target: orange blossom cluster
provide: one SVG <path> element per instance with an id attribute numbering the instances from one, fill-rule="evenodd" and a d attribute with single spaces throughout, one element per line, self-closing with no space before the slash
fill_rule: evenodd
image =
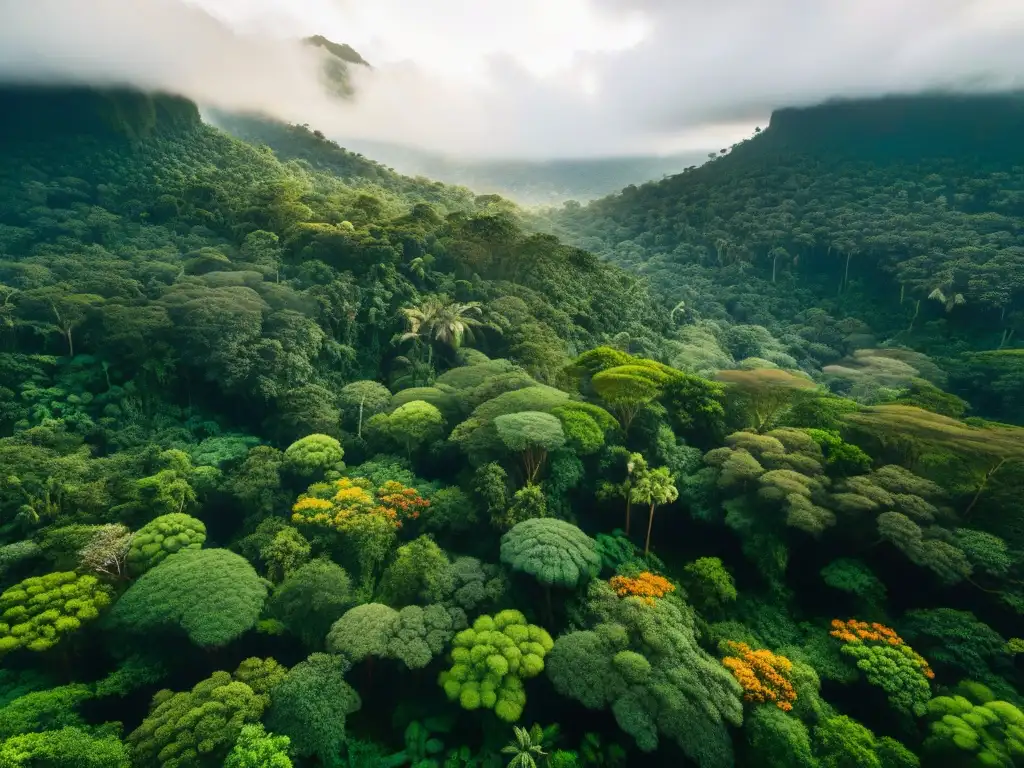
<path id="1" fill-rule="evenodd" d="M 727 646 L 736 656 L 726 656 L 722 661 L 723 665 L 730 670 L 744 690 L 744 699 L 749 702 L 758 703 L 772 702 L 782 711 L 790 711 L 797 695 L 789 677 L 792 669 L 792 663 L 788 658 L 775 654 L 768 650 L 753 650 L 745 643 L 727 642 Z"/>
<path id="2" fill-rule="evenodd" d="M 830 635 L 845 643 L 886 644 L 892 646 L 906 646 L 905 641 L 891 628 L 876 622 L 870 623 L 853 619 L 846 621 L 834 619 L 831 623 Z M 907 646 L 927 679 L 934 679 L 934 672 L 928 664 L 926 660 Z"/>
<path id="3" fill-rule="evenodd" d="M 655 598 L 661 598 L 675 590 L 675 586 L 664 577 L 644 571 L 635 577 L 617 576 L 611 578 L 609 583 L 619 597 L 633 596 L 642 598 L 646 602 L 653 605 Z"/>

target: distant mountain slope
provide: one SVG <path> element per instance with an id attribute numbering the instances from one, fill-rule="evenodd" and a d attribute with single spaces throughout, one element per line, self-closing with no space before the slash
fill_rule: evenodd
<path id="1" fill-rule="evenodd" d="M 474 195 L 467 189 L 420 177 L 404 176 L 383 164 L 342 147 L 319 131 L 306 126 L 290 125 L 266 118 L 210 111 L 207 117 L 213 124 L 234 136 L 251 144 L 268 146 L 282 160 L 302 160 L 317 170 L 332 173 L 344 179 L 373 183 L 387 189 L 415 195 L 431 201 L 454 194 L 470 201 Z"/>
<path id="2" fill-rule="evenodd" d="M 198 109 L 194 103 L 179 96 L 146 94 L 126 89 L 85 89 L 66 87 L 42 87 L 0 86 L 0 140 L 37 139 L 58 134 L 115 134 L 131 138 L 142 138 L 152 135 L 198 128 L 201 123 Z"/>
<path id="3" fill-rule="evenodd" d="M 649 277 L 650 285 L 673 303 L 684 301 L 686 318 L 760 324 L 781 338 L 842 338 L 835 325 L 856 320 L 862 334 L 902 342 L 945 358 L 980 349 L 1010 348 L 1024 339 L 1024 141 L 1024 96 L 891 98 L 776 111 L 767 130 L 737 145 L 730 153 L 696 169 L 578 207 L 569 206 L 534 220 L 535 225 Z M 814 364 L 828 364 L 838 342 L 816 348 Z M 819 329 L 809 327 L 809 313 L 816 313 Z"/>
<path id="4" fill-rule="evenodd" d="M 349 63 L 359 65 L 369 66 L 369 64 L 357 51 L 347 44 L 342 44 L 336 43 L 321 35 L 315 35 L 303 39 L 306 44 L 321 48 L 329 52 L 340 60 Z"/>
<path id="5" fill-rule="evenodd" d="M 891 99 L 776 112 L 767 131 L 739 144 L 731 153 L 697 169 L 596 201 L 583 209 L 569 208 L 551 215 L 549 226 L 617 262 L 644 270 L 699 267 L 727 282 L 734 276 L 777 283 L 782 293 L 808 279 L 827 279 L 832 299 L 853 289 L 858 282 L 876 294 L 884 292 L 898 305 L 908 325 L 919 299 L 927 301 L 920 319 L 948 314 L 936 291 L 951 300 L 961 294 L 957 310 L 1002 331 L 999 322 L 1023 308 L 1024 286 L 1019 268 L 1024 255 L 1024 118 L 1024 98 L 1010 97 Z M 678 293 L 682 283 L 659 281 L 668 294 Z"/>
<path id="6" fill-rule="evenodd" d="M 326 58 L 322 71 L 322 84 L 334 95 L 343 98 L 349 98 L 355 93 L 354 88 L 351 83 L 350 72 L 350 65 L 370 67 L 369 63 L 356 51 L 349 45 L 336 43 L 320 35 L 316 35 L 302 39 L 304 44 L 326 51 L 330 56 Z"/>

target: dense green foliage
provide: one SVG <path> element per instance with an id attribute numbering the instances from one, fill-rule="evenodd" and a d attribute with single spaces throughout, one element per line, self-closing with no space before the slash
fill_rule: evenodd
<path id="1" fill-rule="evenodd" d="M 1014 147 L 976 152 L 963 121 L 941 102 L 909 108 L 886 136 L 874 136 L 887 103 L 777 113 L 770 130 L 699 169 L 541 220 L 495 196 L 408 178 L 346 151 L 303 127 L 263 125 L 274 150 L 225 136 L 179 99 L 87 91 L 0 91 L 0 765 L 146 767 L 562 768 L 627 765 L 940 768 L 1021 763 L 1020 619 L 1024 615 L 1024 381 L 1018 335 L 1021 323 L 1021 168 Z M 533 228 L 545 225 L 643 275 L 639 277 Z M 919 121 L 929 108 L 950 117 L 940 130 Z M 357 65 L 342 46 L 311 42 Z"/>

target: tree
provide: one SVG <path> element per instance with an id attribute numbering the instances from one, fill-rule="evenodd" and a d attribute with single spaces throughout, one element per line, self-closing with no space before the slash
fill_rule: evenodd
<path id="1" fill-rule="evenodd" d="M 722 384 L 691 374 L 676 372 L 664 386 L 661 401 L 667 409 L 674 428 L 679 436 L 700 441 L 706 441 L 723 432 L 725 416 L 725 389 Z"/>
<path id="2" fill-rule="evenodd" d="M 408 520 L 417 518 L 431 504 L 414 489 L 392 480 L 387 481 L 373 492 L 371 481 L 366 478 L 346 478 L 329 483 L 313 484 L 292 506 L 292 521 L 298 525 L 311 525 L 340 533 L 350 548 L 359 567 L 361 586 L 364 590 L 373 590 L 377 570 L 390 552 L 396 538 L 396 530 Z"/>
<path id="3" fill-rule="evenodd" d="M 79 552 L 81 567 L 87 570 L 114 580 L 119 580 L 126 577 L 128 569 L 127 559 L 130 551 L 133 535 L 126 526 L 119 524 L 108 524 L 101 527 L 92 538 Z"/>
<path id="4" fill-rule="evenodd" d="M 605 444 L 606 433 L 617 428 L 618 424 L 614 417 L 601 407 L 588 403 L 571 402 L 553 409 L 551 413 L 558 418 L 562 425 L 567 445 L 578 454 L 582 456 L 593 454 Z"/>
<path id="5" fill-rule="evenodd" d="M 4 705 L 0 710 L 0 741 L 35 730 L 53 730 L 69 727 L 80 727 L 86 725 L 78 709 L 95 696 L 88 686 L 80 684 L 72 684 L 36 691 L 30 691 L 19 695 L 17 687 L 12 692 L 12 697 L 5 697 Z"/>
<path id="6" fill-rule="evenodd" d="M 197 495 L 192 485 L 195 475 L 190 459 L 183 451 L 172 450 L 164 452 L 159 456 L 164 467 L 152 475 L 139 479 L 135 485 L 139 498 L 139 506 L 165 514 L 180 514 L 197 501 Z"/>
<path id="7" fill-rule="evenodd" d="M 655 507 L 674 502 L 678 497 L 678 492 L 671 473 L 666 466 L 651 470 L 647 470 L 638 476 L 630 492 L 632 502 L 649 504 L 649 519 L 645 542 L 644 557 L 649 553 Z"/>
<path id="8" fill-rule="evenodd" d="M 535 484 L 530 484 L 516 490 L 513 495 L 510 503 L 498 513 L 491 516 L 491 523 L 496 527 L 502 530 L 508 530 L 519 523 L 530 519 L 548 517 L 547 497 L 542 487 Z"/>
<path id="9" fill-rule="evenodd" d="M 280 393 L 274 417 L 277 423 L 277 431 L 283 440 L 295 440 L 310 433 L 325 434 L 336 434 L 339 415 L 334 392 L 318 384 L 304 384 L 299 386 L 291 387 Z"/>
<path id="10" fill-rule="evenodd" d="M 752 709 L 745 715 L 743 729 L 750 747 L 765 768 L 819 768 L 819 763 L 812 752 L 810 732 L 805 724 L 797 718 L 775 707 L 757 707 Z"/>
<path id="11" fill-rule="evenodd" d="M 758 432 L 763 432 L 773 424 L 783 411 L 795 405 L 817 387 L 814 382 L 807 378 L 781 369 L 721 370 L 717 378 L 726 384 L 728 392 L 734 396 L 745 411 L 750 425 Z"/>
<path id="12" fill-rule="evenodd" d="M 206 526 L 202 521 L 183 513 L 171 513 L 157 517 L 138 530 L 132 538 L 127 557 L 127 565 L 133 574 L 140 575 L 164 561 L 170 555 L 178 552 L 200 550 L 206 538 Z"/>
<path id="13" fill-rule="evenodd" d="M 1007 687 L 1003 675 L 1008 672 L 1011 662 L 1006 653 L 1006 640 L 994 629 L 977 618 L 973 613 L 945 607 L 907 611 L 899 623 L 901 633 L 919 649 L 944 676 L 966 678 L 987 684 L 999 695 L 1013 697 L 1012 688 Z"/>
<path id="14" fill-rule="evenodd" d="M 258 722 L 270 701 L 269 695 L 256 693 L 249 685 L 233 678 L 228 672 L 218 671 L 186 692 L 160 691 L 154 696 L 150 711 L 143 721 L 127 738 L 136 765 L 172 768 L 190 768 L 197 765 L 221 765 L 245 725 Z"/>
<path id="15" fill-rule="evenodd" d="M 441 653 L 454 632 L 452 614 L 441 605 L 410 606 L 397 610 L 378 603 L 365 603 L 349 610 L 334 623 L 327 638 L 327 647 L 330 652 L 339 654 L 352 663 L 357 663 L 368 657 L 390 658 L 400 660 L 409 669 L 419 669 L 428 665 L 434 657 Z"/>
<path id="16" fill-rule="evenodd" d="M 966 681 L 953 690 L 953 695 L 937 697 L 928 702 L 926 715 L 929 720 L 929 736 L 925 742 L 925 749 L 945 764 L 954 765 L 977 765 L 1010 766 L 1016 764 L 1022 751 L 1021 730 L 1024 725 L 1024 714 L 1014 705 L 1005 701 L 998 701 L 988 688 L 977 683 Z"/>
<path id="17" fill-rule="evenodd" d="M 192 642 L 203 647 L 215 647 L 227 644 L 253 626 L 260 615 L 267 593 L 266 584 L 244 558 L 223 548 L 179 552 L 145 573 L 124 593 L 115 605 L 109 619 L 116 625 L 140 633 L 160 631 L 169 628 L 176 628 L 184 632 Z"/>
<path id="18" fill-rule="evenodd" d="M 549 452 L 561 447 L 565 442 L 565 436 L 561 424 L 557 418 L 551 414 L 531 411 L 500 415 L 493 421 L 498 435 L 508 450 L 519 453 L 523 466 L 527 484 L 532 484 L 543 467 Z"/>
<path id="19" fill-rule="evenodd" d="M 574 590 L 599 574 L 601 564 L 594 540 L 577 527 L 564 521 L 553 518 L 534 518 L 517 524 L 501 538 L 501 560 L 515 570 L 527 573 L 548 587 L 552 585 Z"/>
<path id="20" fill-rule="evenodd" d="M 766 650 L 755 650 L 741 642 L 723 641 L 724 648 L 733 655 L 724 656 L 722 664 L 731 671 L 744 690 L 744 700 L 753 703 L 771 703 L 779 709 L 788 712 L 793 708 L 792 702 L 798 698 L 791 679 L 793 666 L 789 659 Z"/>
<path id="21" fill-rule="evenodd" d="M 628 433 L 631 424 L 642 408 L 660 396 L 663 388 L 670 380 L 670 376 L 658 368 L 637 364 L 630 364 L 605 369 L 592 376 L 591 385 L 599 397 L 606 402 L 619 419 L 624 432 Z"/>
<path id="22" fill-rule="evenodd" d="M 478 302 L 461 303 L 457 302 L 448 302 L 445 296 L 426 299 L 420 306 L 403 308 L 402 312 L 406 319 L 407 331 L 399 337 L 399 341 L 418 340 L 428 346 L 428 363 L 432 361 L 433 345 L 437 343 L 452 349 L 457 350 L 465 340 L 473 340 L 473 330 L 480 325 L 481 306 Z"/>
<path id="23" fill-rule="evenodd" d="M 131 768 L 128 750 L 116 735 L 108 733 L 92 733 L 80 728 L 68 727 L 57 730 L 27 733 L 9 738 L 0 743 L 0 765 L 13 768 Z"/>
<path id="24" fill-rule="evenodd" d="M 292 571 L 304 564 L 309 558 L 311 551 L 311 545 L 299 531 L 292 527 L 286 527 L 276 532 L 272 539 L 259 549 L 259 557 L 266 564 L 268 577 L 273 582 L 278 583 Z"/>
<path id="25" fill-rule="evenodd" d="M 105 300 L 102 296 L 92 293 L 75 293 L 72 286 L 66 282 L 46 287 L 22 292 L 19 296 L 19 306 L 28 316 L 32 326 L 42 332 L 59 332 L 63 337 L 67 345 L 69 357 L 75 357 L 73 331 L 84 323 L 91 311 L 103 304 Z"/>
<path id="26" fill-rule="evenodd" d="M 629 453 L 623 449 L 617 447 L 613 450 L 621 450 L 626 456 L 625 468 L 626 478 L 620 483 L 615 483 L 604 480 L 598 490 L 598 498 L 623 498 L 626 503 L 625 531 L 627 538 L 630 533 L 632 494 L 632 489 L 637 478 L 648 472 L 646 459 L 639 453 Z"/>
<path id="27" fill-rule="evenodd" d="M 452 667 L 440 674 L 439 681 L 449 700 L 458 701 L 463 709 L 474 710 L 481 708 L 493 709 L 496 716 L 506 722 L 515 722 L 521 717 L 526 700 L 523 680 L 537 676 L 544 670 L 544 658 L 554 645 L 551 637 L 543 628 L 528 623 L 521 612 L 514 610 L 504 610 L 493 616 L 479 616 L 470 628 L 458 633 L 453 640 L 451 654 Z"/>
<path id="28" fill-rule="evenodd" d="M 440 603 L 454 588 L 454 575 L 448 558 L 444 551 L 428 536 L 420 536 L 411 542 L 399 547 L 391 564 L 385 569 L 378 586 L 377 596 L 382 602 L 399 608 L 414 603 Z"/>
<path id="29" fill-rule="evenodd" d="M 713 557 L 703 557 L 685 565 L 683 579 L 688 596 L 700 608 L 706 611 L 715 610 L 735 601 L 738 595 L 733 578 L 720 559 Z"/>
<path id="30" fill-rule="evenodd" d="M 450 533 L 462 533 L 470 530 L 477 524 L 479 517 L 476 506 L 470 496 L 458 486 L 450 486 L 437 491 L 430 496 L 429 512 L 420 517 L 424 529 L 435 534 Z"/>
<path id="31" fill-rule="evenodd" d="M 929 680 L 934 678 L 934 674 L 926 661 L 909 646 L 890 628 L 880 624 L 851 620 L 847 621 L 833 620 L 830 635 L 843 643 L 842 652 L 855 660 L 859 669 L 864 671 L 869 682 L 882 688 L 886 691 L 890 703 L 898 710 L 919 715 L 923 714 L 931 694 Z"/>
<path id="32" fill-rule="evenodd" d="M 315 652 L 288 671 L 283 680 L 271 690 L 271 704 L 266 716 L 266 724 L 273 731 L 289 738 L 292 752 L 299 757 L 317 757 L 324 766 L 334 764 L 344 745 L 346 737 L 346 718 L 361 708 L 362 702 L 355 690 L 346 683 L 343 676 L 349 669 L 349 663 L 339 656 Z"/>
<path id="33" fill-rule="evenodd" d="M 503 748 L 501 753 L 512 756 L 506 768 L 537 768 L 536 758 L 548 755 L 543 751 L 541 739 L 534 737 L 530 730 L 514 725 L 514 740 Z"/>
<path id="34" fill-rule="evenodd" d="M 886 596 L 886 587 L 866 564 L 859 560 L 846 558 L 840 558 L 831 562 L 821 570 L 821 575 L 825 583 L 832 588 L 851 594 L 860 600 L 866 609 L 876 611 L 884 604 Z"/>
<path id="35" fill-rule="evenodd" d="M 845 715 L 825 717 L 814 729 L 815 751 L 823 768 L 918 768 L 920 760 L 899 742 L 889 737 L 876 737 L 874 733 L 860 723 Z"/>
<path id="36" fill-rule="evenodd" d="M 435 406 L 423 401 L 412 401 L 401 406 L 387 416 L 387 432 L 391 438 L 404 447 L 407 457 L 411 458 L 413 452 L 425 443 L 442 437 L 445 421 L 443 415 Z"/>
<path id="37" fill-rule="evenodd" d="M 289 737 L 267 733 L 263 725 L 258 723 L 243 726 L 239 734 L 238 740 L 225 761 L 224 768 L 292 768 L 293 764 L 288 755 L 290 743 Z"/>
<path id="38" fill-rule="evenodd" d="M 342 423 L 351 424 L 354 418 L 357 428 L 357 436 L 361 437 L 363 424 L 365 420 L 386 410 L 391 402 L 392 394 L 386 387 L 376 381 L 363 380 L 348 383 L 338 392 L 338 404 L 342 411 Z"/>
<path id="39" fill-rule="evenodd" d="M 276 282 L 280 282 L 280 269 L 282 258 L 282 248 L 277 234 L 263 230 L 256 230 L 246 235 L 241 248 L 241 254 L 244 259 L 258 265 L 266 267 L 272 271 Z"/>
<path id="40" fill-rule="evenodd" d="M 111 591 L 93 575 L 81 575 L 71 572 L 58 572 L 39 577 L 30 577 L 4 591 L 0 596 L 0 656 L 20 648 L 40 652 L 50 649 L 65 637 L 81 628 L 82 624 L 97 619 L 101 611 L 111 603 Z"/>
<path id="41" fill-rule="evenodd" d="M 291 571 L 280 586 L 276 589 L 268 602 L 268 612 L 281 622 L 309 648 L 318 649 L 322 647 L 328 632 L 336 620 L 341 617 L 354 600 L 349 574 L 340 566 L 324 558 L 317 558 Z"/>
<path id="42" fill-rule="evenodd" d="M 585 612 L 580 625 L 588 628 L 570 631 L 558 637 L 547 661 L 548 675 L 558 693 L 576 700 L 589 709 L 610 709 L 620 728 L 633 737 L 641 751 L 651 752 L 658 748 L 661 736 L 674 740 L 689 758 L 705 768 L 724 768 L 736 764 L 728 724 L 738 725 L 743 719 L 742 688 L 720 662 L 702 650 L 697 640 L 694 616 L 672 594 L 650 604 L 641 597 L 631 596 L 619 597 L 607 583 L 594 580 L 588 588 Z"/>
<path id="43" fill-rule="evenodd" d="M 311 476 L 323 473 L 330 469 L 343 467 L 342 460 L 344 452 L 338 440 L 327 435 L 319 434 L 311 434 L 292 443 L 285 451 L 284 458 L 287 465 L 300 475 Z"/>

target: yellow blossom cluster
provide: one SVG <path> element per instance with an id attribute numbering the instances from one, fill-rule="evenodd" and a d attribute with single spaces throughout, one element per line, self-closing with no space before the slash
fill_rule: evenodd
<path id="1" fill-rule="evenodd" d="M 306 494 L 301 495 L 292 508 L 292 521 L 297 524 L 309 524 L 344 530 L 355 517 L 363 515 L 378 515 L 388 520 L 397 528 L 401 527 L 404 520 L 418 518 L 420 510 L 429 506 L 429 501 L 425 499 L 413 488 L 406 487 L 395 481 L 387 481 L 374 491 L 371 482 L 364 478 L 342 478 L 333 482 L 312 485 Z"/>

